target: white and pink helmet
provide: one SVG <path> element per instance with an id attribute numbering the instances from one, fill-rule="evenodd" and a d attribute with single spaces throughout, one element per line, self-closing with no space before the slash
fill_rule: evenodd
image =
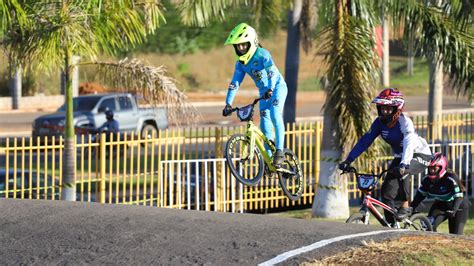
<path id="1" fill-rule="evenodd" d="M 447 170 L 448 162 L 445 156 L 441 153 L 435 153 L 433 158 L 430 162 L 429 166 L 428 167 L 428 176 L 431 180 L 435 180 L 440 178 L 444 176 Z"/>
<path id="2" fill-rule="evenodd" d="M 395 88 L 387 88 L 380 92 L 378 96 L 373 99 L 372 102 L 378 105 L 393 106 L 400 110 L 404 107 L 405 102 L 403 94 L 397 89 Z"/>
<path id="3" fill-rule="evenodd" d="M 404 98 L 401 92 L 394 88 L 387 88 L 380 92 L 379 95 L 372 100 L 372 103 L 375 103 L 377 106 L 377 110 L 380 121 L 385 124 L 389 127 L 393 127 L 402 113 L 405 102 Z M 390 115 L 384 115 L 382 111 L 382 106 L 387 106 L 392 107 L 392 111 Z"/>

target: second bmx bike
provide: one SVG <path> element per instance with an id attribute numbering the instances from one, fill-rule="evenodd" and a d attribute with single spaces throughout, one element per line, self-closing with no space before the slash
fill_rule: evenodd
<path id="1" fill-rule="evenodd" d="M 375 174 L 368 174 L 358 173 L 354 167 L 350 167 L 348 171 L 342 173 L 353 173 L 356 175 L 357 185 L 358 189 L 362 192 L 364 196 L 362 206 L 359 212 L 351 215 L 345 222 L 348 223 L 369 224 L 370 215 L 373 215 L 381 225 L 394 228 L 427 231 L 433 231 L 432 226 L 429 219 L 424 215 L 420 213 L 416 213 L 393 224 L 389 223 L 385 217 L 377 210 L 377 206 L 391 213 L 395 218 L 397 215 L 397 210 L 383 203 L 371 196 L 372 192 L 376 188 L 379 181 L 389 170 L 386 170 L 377 175 Z"/>

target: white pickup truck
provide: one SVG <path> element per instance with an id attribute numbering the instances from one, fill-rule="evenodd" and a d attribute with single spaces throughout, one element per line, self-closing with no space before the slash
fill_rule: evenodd
<path id="1" fill-rule="evenodd" d="M 143 108 L 138 106 L 136 97 L 128 93 L 110 93 L 108 94 L 96 94 L 84 95 L 73 98 L 74 114 L 74 119 L 73 123 L 75 128 L 92 128 L 96 129 L 102 125 L 106 120 L 105 111 L 111 109 L 114 113 L 114 119 L 119 122 L 119 132 L 125 132 L 139 134 L 144 138 L 149 137 L 155 130 L 155 137 L 157 129 L 164 129 L 168 127 L 167 113 L 165 108 Z M 63 134 L 65 122 L 65 104 L 54 113 L 41 116 L 35 119 L 33 123 L 32 135 L 35 140 L 37 136 L 59 136 Z"/>

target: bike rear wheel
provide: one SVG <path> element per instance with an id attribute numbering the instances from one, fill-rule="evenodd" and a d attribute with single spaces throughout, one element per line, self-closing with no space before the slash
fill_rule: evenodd
<path id="1" fill-rule="evenodd" d="M 279 169 L 285 169 L 286 172 L 282 172 L 277 170 L 280 185 L 282 189 L 285 194 L 289 199 L 294 201 L 298 200 L 301 196 L 303 191 L 303 172 L 299 161 L 295 154 L 290 150 L 284 150 L 285 158 L 284 162 L 281 165 Z M 286 173 L 288 171 L 295 174 Z"/>
<path id="2" fill-rule="evenodd" d="M 225 154 L 226 162 L 231 172 L 241 184 L 252 186 L 258 184 L 262 177 L 264 172 L 264 161 L 260 150 L 255 146 L 254 150 L 250 152 L 250 143 L 244 135 L 239 134 L 231 136 L 226 145 Z"/>
<path id="3" fill-rule="evenodd" d="M 412 230 L 425 231 L 433 231 L 432 226 L 429 220 L 425 215 L 419 213 L 413 215 L 406 220 L 409 220 L 404 222 L 404 229 Z"/>
<path id="4" fill-rule="evenodd" d="M 361 224 L 365 224 L 365 218 L 363 214 L 359 213 L 353 213 L 346 221 L 346 223 Z"/>

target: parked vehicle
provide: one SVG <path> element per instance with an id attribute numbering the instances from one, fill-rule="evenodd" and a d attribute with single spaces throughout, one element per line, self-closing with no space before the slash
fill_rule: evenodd
<path id="1" fill-rule="evenodd" d="M 138 106 L 136 97 L 127 93 L 110 93 L 108 94 L 95 94 L 85 95 L 73 98 L 74 126 L 78 134 L 88 133 L 87 130 L 77 130 L 82 128 L 87 129 L 96 129 L 102 125 L 106 120 L 105 111 L 110 110 L 114 112 L 114 119 L 119 122 L 119 131 L 137 134 L 141 134 L 142 138 L 149 137 L 159 129 L 164 129 L 168 127 L 167 113 L 165 108 L 143 108 Z M 35 140 L 36 137 L 53 136 L 59 137 L 64 133 L 65 119 L 65 104 L 54 113 L 41 116 L 35 119 L 33 123 L 32 135 Z"/>

